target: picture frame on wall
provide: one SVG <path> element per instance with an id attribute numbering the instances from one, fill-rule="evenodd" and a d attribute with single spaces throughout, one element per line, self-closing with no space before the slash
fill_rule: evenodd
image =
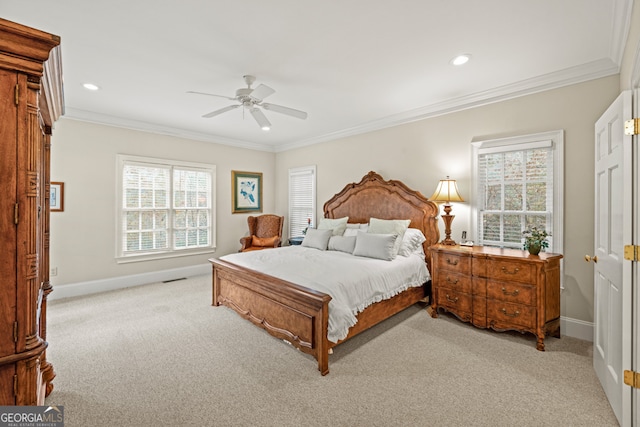
<path id="1" fill-rule="evenodd" d="M 246 213 L 253 212 L 262 213 L 262 173 L 254 172 L 232 171 L 232 213 Z"/>
<path id="2" fill-rule="evenodd" d="M 51 182 L 50 187 L 50 208 L 51 212 L 64 212 L 64 182 Z"/>

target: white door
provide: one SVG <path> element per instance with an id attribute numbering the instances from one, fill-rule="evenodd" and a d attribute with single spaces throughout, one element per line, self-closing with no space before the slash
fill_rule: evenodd
<path id="1" fill-rule="evenodd" d="M 595 124 L 595 234 L 594 242 L 596 261 L 594 265 L 594 345 L 593 350 L 594 368 L 620 424 L 624 426 L 631 426 L 631 387 L 624 385 L 623 371 L 631 368 L 632 321 L 631 262 L 624 260 L 624 244 L 632 244 L 632 155 L 631 136 L 624 136 L 624 120 L 631 118 L 631 91 L 622 93 Z"/>
<path id="2" fill-rule="evenodd" d="M 640 210 L 635 208 L 640 200 L 640 149 L 638 145 L 640 142 L 640 136 L 632 136 L 633 158 L 633 175 L 632 179 L 635 184 L 633 204 L 633 245 L 640 245 Z M 640 371 L 640 317 L 638 311 L 638 307 L 640 307 L 640 292 L 634 291 L 634 296 L 632 310 L 634 328 L 632 350 L 632 369 L 635 371 Z M 640 393 L 635 389 L 632 390 L 632 413 L 633 425 L 640 425 L 639 415 L 640 403 Z M 633 117 L 640 117 L 640 89 L 635 89 L 633 95 Z M 632 288 L 640 282 L 640 263 L 634 262 L 632 266 L 631 278 Z"/>

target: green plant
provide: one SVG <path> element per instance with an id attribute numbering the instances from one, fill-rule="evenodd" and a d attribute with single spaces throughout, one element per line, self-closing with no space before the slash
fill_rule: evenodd
<path id="1" fill-rule="evenodd" d="M 307 222 L 307 226 L 302 232 L 303 235 L 306 235 L 307 231 L 311 226 L 311 218 L 308 218 Z"/>
<path id="2" fill-rule="evenodd" d="M 546 230 L 533 226 L 533 227 L 526 229 L 523 233 L 524 240 L 523 249 L 527 250 L 531 247 L 535 246 L 539 246 L 541 248 L 548 248 L 549 244 L 546 238 L 551 236 L 551 234 L 546 232 Z"/>

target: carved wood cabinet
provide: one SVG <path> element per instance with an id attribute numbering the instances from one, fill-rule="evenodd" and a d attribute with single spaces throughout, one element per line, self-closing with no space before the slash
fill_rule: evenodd
<path id="1" fill-rule="evenodd" d="M 59 37 L 0 18 L 0 251 L 2 258 L 0 265 L 0 405 L 43 405 L 45 396 L 52 391 L 53 367 L 46 359 L 46 322 L 47 296 L 52 290 L 49 280 L 49 241 L 50 139 L 53 122 L 62 114 L 63 104 Z"/>
<path id="2" fill-rule="evenodd" d="M 513 330 L 534 333 L 537 337 L 536 349 L 544 351 L 544 339 L 547 334 L 560 338 L 560 261 L 563 255 L 541 252 L 539 256 L 531 255 L 527 251 L 477 246 L 471 247 L 437 245 L 431 247 L 432 265 L 432 284 L 433 300 L 430 311 L 432 317 L 437 317 L 439 307 L 452 313 L 461 320 L 480 328 L 491 328 L 498 331 Z"/>

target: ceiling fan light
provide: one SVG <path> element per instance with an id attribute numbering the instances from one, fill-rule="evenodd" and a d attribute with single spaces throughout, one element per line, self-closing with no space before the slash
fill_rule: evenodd
<path id="1" fill-rule="evenodd" d="M 265 130 L 265 131 L 270 129 L 271 125 L 271 124 L 264 114 L 259 108 L 255 107 L 254 107 L 249 110 L 252 115 L 260 127 L 261 129 Z"/>

